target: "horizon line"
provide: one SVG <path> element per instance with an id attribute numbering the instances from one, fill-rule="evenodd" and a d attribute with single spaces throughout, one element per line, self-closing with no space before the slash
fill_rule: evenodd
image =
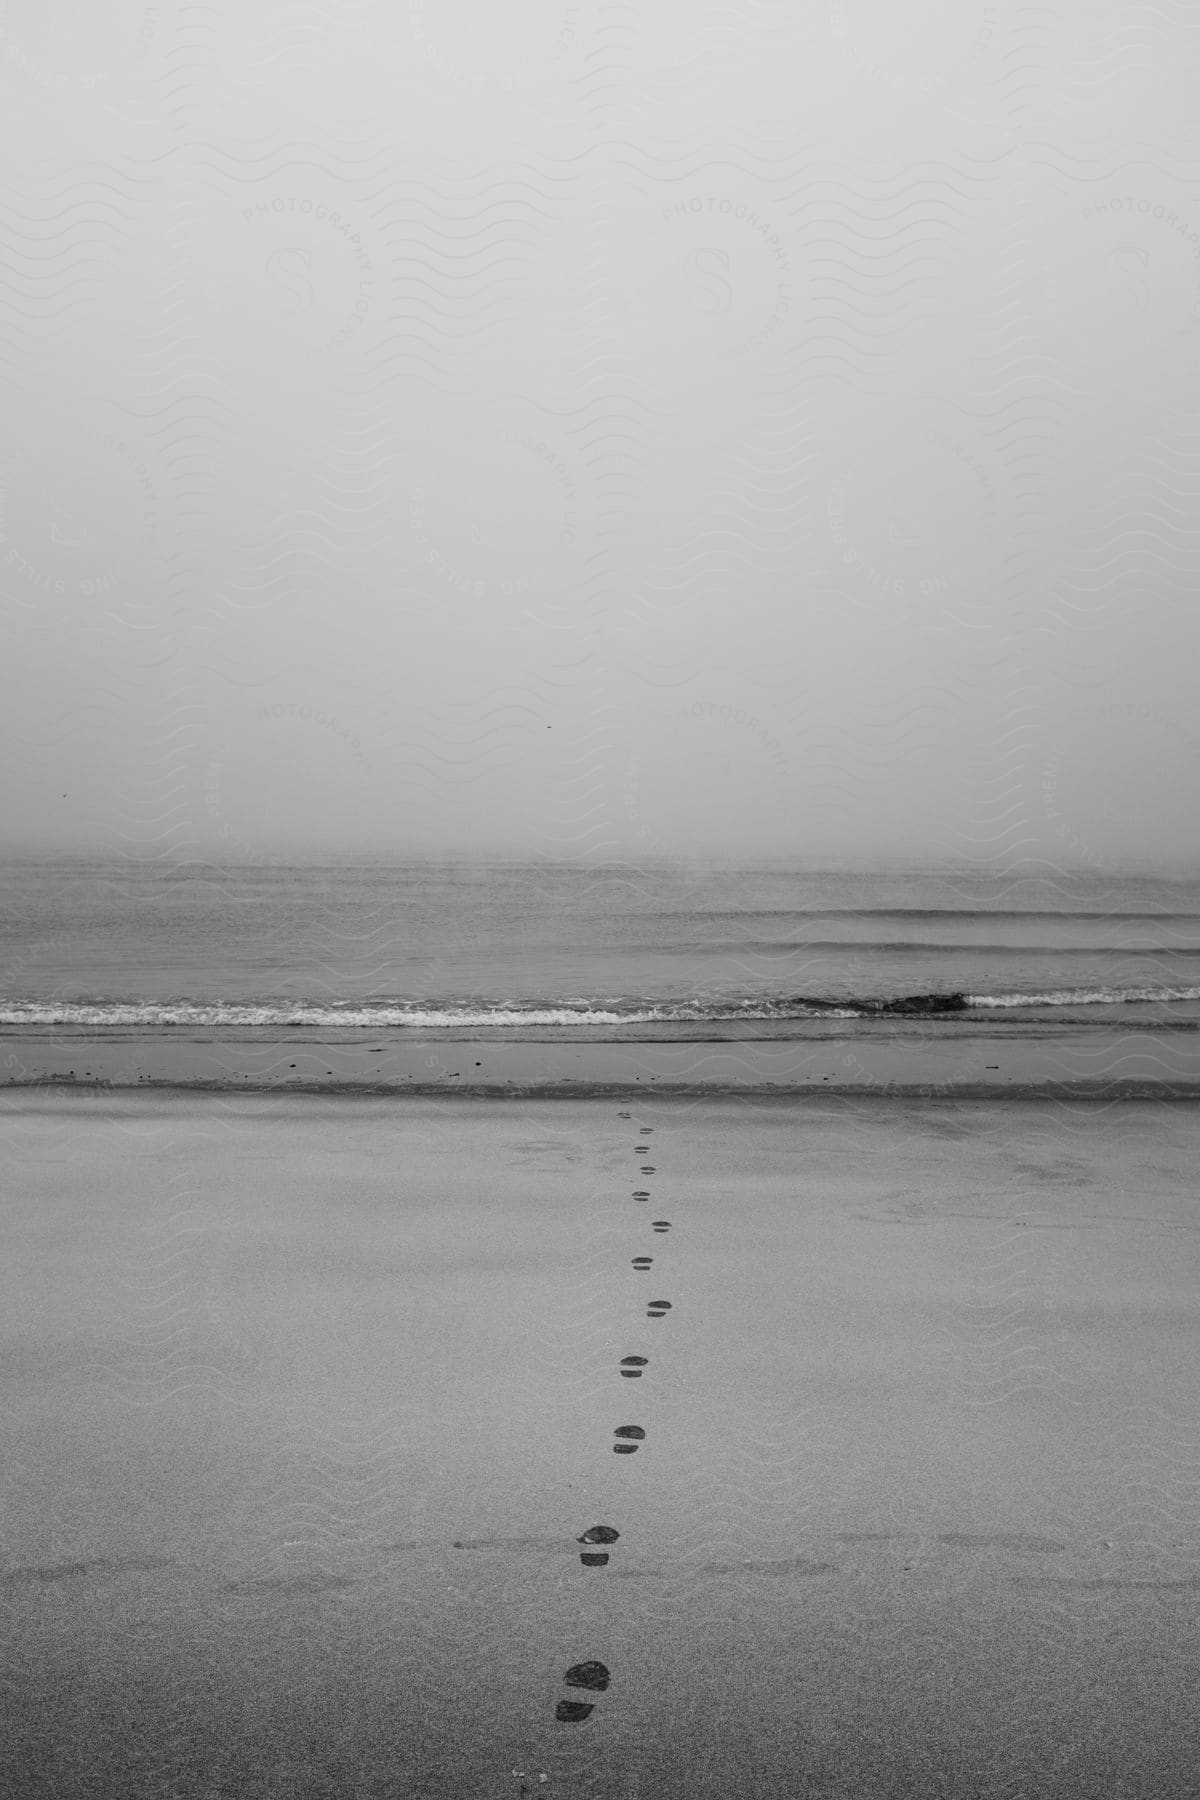
<path id="1" fill-rule="evenodd" d="M 1097 879 L 1200 878 L 1200 860 L 1171 862 L 1122 856 L 1103 868 L 1093 863 L 1071 865 L 1033 854 L 999 869 L 982 860 L 930 852 L 868 854 L 831 851 L 787 854 L 745 851 L 695 850 L 651 856 L 618 853 L 572 856 L 532 850 L 506 851 L 495 848 L 456 846 L 414 848 L 402 851 L 363 846 L 318 848 L 311 845 L 277 846 L 238 856 L 220 854 L 220 850 L 123 849 L 55 844 L 0 843 L 0 857 L 26 860 L 140 864 L 147 866 L 245 868 L 270 865 L 374 863 L 393 867 L 465 864 L 478 866 L 557 867 L 584 870 L 658 868 L 716 865 L 746 870 L 784 868 L 815 874 L 954 873 L 996 879 L 1088 876 Z"/>

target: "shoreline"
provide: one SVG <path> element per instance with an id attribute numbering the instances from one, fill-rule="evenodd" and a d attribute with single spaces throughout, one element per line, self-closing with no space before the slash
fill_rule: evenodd
<path id="1" fill-rule="evenodd" d="M 517 1040 L 463 1036 L 364 1044 L 361 1032 L 280 1035 L 261 1031 L 166 1036 L 127 1031 L 103 1036 L 0 1033 L 0 1087 L 137 1091 L 166 1088 L 224 1092 L 353 1093 L 421 1096 L 442 1095 L 582 1097 L 588 1094 L 668 1093 L 797 1096 L 805 1093 L 963 1098 L 1200 1098 L 1200 1037 L 1195 1034 L 1090 1032 L 1066 1029 L 1053 1033 L 908 1032 L 877 1027 L 870 1031 L 815 1039 L 714 1039 L 569 1042 L 545 1035 Z"/>

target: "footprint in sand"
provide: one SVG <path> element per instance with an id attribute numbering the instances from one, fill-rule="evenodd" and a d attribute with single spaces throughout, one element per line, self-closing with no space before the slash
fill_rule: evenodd
<path id="1" fill-rule="evenodd" d="M 671 1303 L 666 1300 L 660 1299 L 651 1301 L 648 1306 L 647 1317 L 654 1319 L 662 1318 L 667 1311 L 671 1310 Z"/>
<path id="2" fill-rule="evenodd" d="M 650 1175 L 656 1172 L 654 1166 L 646 1165 L 642 1165 L 640 1171 L 645 1174 Z"/>
<path id="3" fill-rule="evenodd" d="M 639 1442 L 645 1439 L 646 1434 L 643 1428 L 635 1425 L 624 1425 L 615 1429 L 614 1435 L 621 1441 L 614 1444 L 613 1449 L 616 1454 L 632 1454 L 636 1452 Z"/>
<path id="4" fill-rule="evenodd" d="M 511 1556 L 525 1553 L 545 1555 L 559 1553 L 566 1547 L 564 1539 L 553 1537 L 494 1537 L 485 1539 L 454 1539 L 451 1547 L 457 1551 L 472 1552 L 491 1552 Z M 620 1534 L 616 1529 L 605 1525 L 598 1525 L 590 1528 L 575 1540 L 580 1545 L 606 1545 L 615 1542 Z M 581 1562 L 588 1567 L 603 1567 L 609 1560 L 607 1552 L 595 1552 L 588 1550 L 581 1554 Z M 256 1591 L 286 1585 L 272 1578 L 267 1581 L 240 1584 L 242 1591 Z M 397 1544 L 386 1547 L 395 1550 L 418 1547 L 414 1545 Z M 304 1585 L 312 1591 L 318 1591 L 316 1582 L 309 1581 Z M 353 1584 L 340 1578 L 335 1585 L 344 1586 Z M 331 1586 L 331 1581 L 320 1582 L 320 1588 Z"/>
<path id="5" fill-rule="evenodd" d="M 637 1269 L 644 1271 L 652 1266 L 652 1258 L 644 1256 L 639 1256 L 632 1259 L 632 1266 Z"/>
<path id="6" fill-rule="evenodd" d="M 588 1529 L 575 1541 L 586 1545 L 615 1543 L 620 1534 L 616 1529 L 605 1525 L 599 1525 Z M 586 1567 L 604 1567 L 609 1561 L 608 1552 L 583 1551 L 580 1556 L 581 1564 Z"/>
<path id="7" fill-rule="evenodd" d="M 627 1112 L 619 1112 L 617 1116 L 623 1120 L 627 1120 L 631 1118 L 631 1113 L 626 1111 Z"/>
<path id="8" fill-rule="evenodd" d="M 635 1147 L 635 1154 L 644 1154 L 649 1152 L 649 1144 L 641 1144 L 636 1146 Z"/>
<path id="9" fill-rule="evenodd" d="M 567 1670 L 563 1678 L 565 1685 L 574 1688 L 602 1692 L 609 1688 L 610 1674 L 606 1666 L 597 1661 L 586 1661 L 574 1665 Z M 557 1704 L 555 1716 L 558 1721 L 575 1723 L 585 1720 L 594 1710 L 594 1704 L 567 1700 L 562 1700 Z"/>
<path id="10" fill-rule="evenodd" d="M 626 1378 L 640 1378 L 643 1370 L 648 1364 L 648 1359 L 641 1356 L 632 1355 L 621 1358 L 620 1374 Z"/>
<path id="11" fill-rule="evenodd" d="M 643 1190 L 637 1190 L 633 1192 L 634 1201 L 644 1202 L 648 1201 L 650 1197 L 649 1191 Z"/>
<path id="12" fill-rule="evenodd" d="M 652 1229 L 656 1232 L 661 1234 L 670 1230 L 670 1222 L 663 1220 L 652 1221 Z"/>

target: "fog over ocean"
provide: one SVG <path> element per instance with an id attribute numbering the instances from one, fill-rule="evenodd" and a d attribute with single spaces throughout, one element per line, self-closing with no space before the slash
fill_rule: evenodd
<path id="1" fill-rule="evenodd" d="M 1200 163 L 1193 120 L 1200 39 L 1187 9 L 1057 3 L 1036 14 L 972 0 L 834 0 L 738 10 L 660 0 L 618 15 L 601 1 L 340 0 L 306 11 L 276 0 L 74 4 L 11 0 L 0 19 L 4 405 L 0 420 L 0 843 L 15 848 L 226 861 L 347 854 L 644 862 L 695 856 L 872 867 L 938 860 L 985 870 L 1199 871 L 1200 739 L 1194 721 L 1200 473 Z"/>
<path id="2" fill-rule="evenodd" d="M 1200 1644 L 1200 726 L 1200 13 L 1171 0 L 0 0 L 0 1795 L 35 1800 L 1170 1800 L 1198 1791 Z"/>

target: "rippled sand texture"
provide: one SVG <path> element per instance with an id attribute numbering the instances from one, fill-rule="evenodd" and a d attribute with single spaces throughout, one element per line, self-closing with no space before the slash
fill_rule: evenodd
<path id="1" fill-rule="evenodd" d="M 883 1101 L 428 1100 L 20 1094 L 4 1098 L 0 1366 L 4 1792 L 42 1796 L 306 1796 L 702 1800 L 731 1796 L 1154 1796 L 1189 1792 L 1200 1755 L 1193 1687 L 1200 1648 L 1200 1408 L 1196 1400 L 1200 1114 L 1193 1105 Z"/>

